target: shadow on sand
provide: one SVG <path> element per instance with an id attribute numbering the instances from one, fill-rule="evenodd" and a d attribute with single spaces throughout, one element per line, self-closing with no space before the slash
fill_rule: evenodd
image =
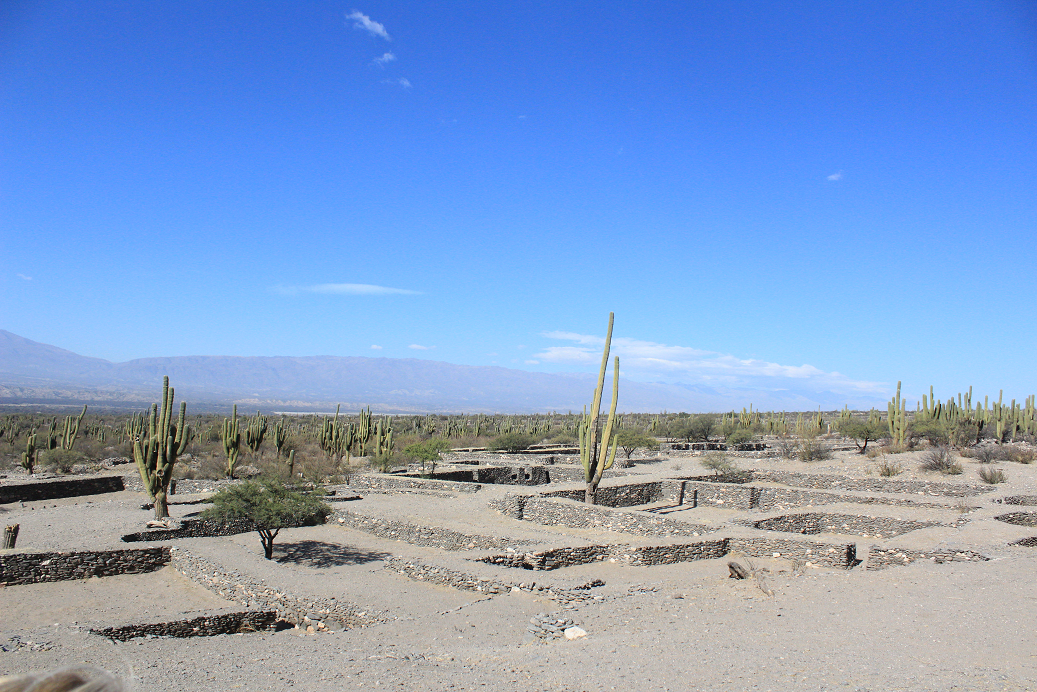
<path id="1" fill-rule="evenodd" d="M 282 563 L 289 562 L 321 569 L 346 565 L 354 565 L 391 558 L 391 553 L 364 550 L 327 542 L 312 540 L 302 540 L 274 545 L 274 553 L 277 561 Z"/>

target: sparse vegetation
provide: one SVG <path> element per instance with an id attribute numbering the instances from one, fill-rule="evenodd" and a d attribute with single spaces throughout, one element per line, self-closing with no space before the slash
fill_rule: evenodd
<path id="1" fill-rule="evenodd" d="M 70 449 L 58 448 L 44 451 L 40 456 L 40 462 L 46 470 L 55 470 L 62 474 L 67 474 L 71 473 L 76 465 L 83 463 L 86 459 L 85 455 L 78 451 Z"/>
<path id="2" fill-rule="evenodd" d="M 922 453 L 921 470 L 926 471 L 938 472 L 949 475 L 957 475 L 963 472 L 962 466 L 952 451 L 947 446 L 935 446 L 928 449 Z"/>
<path id="3" fill-rule="evenodd" d="M 985 483 L 992 485 L 1007 482 L 1007 474 L 1001 469 L 989 466 L 984 466 L 979 469 L 978 474 L 981 480 Z"/>
<path id="4" fill-rule="evenodd" d="M 827 460 L 832 457 L 832 452 L 828 443 L 823 440 L 815 438 L 803 440 L 798 449 L 797 455 L 800 461 L 809 462 Z"/>
<path id="5" fill-rule="evenodd" d="M 616 436 L 616 440 L 619 447 L 623 449 L 627 459 L 629 460 L 633 452 L 639 449 L 653 450 L 659 447 L 658 442 L 653 438 L 644 433 L 639 430 L 623 429 L 618 432 Z"/>
<path id="6" fill-rule="evenodd" d="M 521 432 L 509 432 L 496 437 L 489 443 L 488 448 L 493 451 L 516 452 L 526 450 L 537 442 L 531 435 Z"/>
<path id="7" fill-rule="evenodd" d="M 410 445 L 404 448 L 404 454 L 409 457 L 420 461 L 422 465 L 422 474 L 429 476 L 435 473 L 435 469 L 437 462 L 442 460 L 442 453 L 450 450 L 451 446 L 449 442 L 441 438 L 429 438 L 428 440 Z M 430 465 L 430 469 L 426 475 L 426 465 Z"/>
<path id="8" fill-rule="evenodd" d="M 902 465 L 897 461 L 887 459 L 884 454 L 876 466 L 879 475 L 883 477 L 892 477 L 900 474 L 903 470 Z"/>
<path id="9" fill-rule="evenodd" d="M 716 477 L 725 476 L 738 470 L 730 460 L 726 453 L 719 451 L 709 451 L 704 454 L 699 462 L 706 468 L 712 471 Z"/>

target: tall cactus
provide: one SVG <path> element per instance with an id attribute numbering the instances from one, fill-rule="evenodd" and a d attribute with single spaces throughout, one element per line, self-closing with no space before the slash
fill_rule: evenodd
<path id="1" fill-rule="evenodd" d="M 224 419 L 221 439 L 227 459 L 226 464 L 227 477 L 233 478 L 240 450 L 240 446 L 241 438 L 239 432 L 239 426 L 236 403 L 233 407 L 232 419 Z"/>
<path id="2" fill-rule="evenodd" d="M 60 445 L 63 450 L 71 450 L 73 447 L 77 438 L 80 426 L 87 410 L 87 405 L 84 405 L 83 409 L 78 417 L 70 416 L 66 417 L 64 423 L 63 430 L 60 437 Z"/>
<path id="3" fill-rule="evenodd" d="M 26 451 L 22 454 L 20 463 L 30 475 L 32 474 L 36 463 L 38 453 L 36 432 L 34 431 L 27 436 L 26 445 Z"/>
<path id="4" fill-rule="evenodd" d="M 604 472 L 613 466 L 617 448 L 617 440 L 612 436 L 618 399 L 619 359 L 615 358 L 613 377 L 613 391 L 610 409 L 603 432 L 599 421 L 601 402 L 613 328 L 614 313 L 610 313 L 608 327 L 598 381 L 590 414 L 585 413 L 579 427 L 578 434 L 580 445 L 580 454 L 586 478 L 585 503 L 595 504 L 597 490 Z"/>
<path id="5" fill-rule="evenodd" d="M 274 440 L 276 452 L 278 458 L 283 455 L 283 451 L 287 441 L 290 428 L 290 426 L 285 416 L 283 414 L 281 418 L 274 426 Z"/>
<path id="6" fill-rule="evenodd" d="M 169 385 L 169 380 L 167 375 L 163 381 L 162 406 L 153 403 L 146 429 L 136 434 L 133 439 L 133 455 L 146 490 L 153 499 L 156 519 L 168 518 L 167 495 L 177 457 L 187 448 L 191 438 L 190 428 L 185 423 L 186 403 L 181 401 L 178 419 L 173 421 L 174 390 Z"/>
<path id="7" fill-rule="evenodd" d="M 256 416 L 247 419 L 245 431 L 245 442 L 253 457 L 257 456 L 265 437 L 268 427 L 268 419 L 257 410 Z"/>
<path id="8" fill-rule="evenodd" d="M 888 404 L 888 419 L 887 421 L 891 437 L 896 445 L 904 445 L 907 433 L 907 421 L 904 406 L 904 401 L 901 397 L 901 382 L 898 381 L 895 398 Z"/>

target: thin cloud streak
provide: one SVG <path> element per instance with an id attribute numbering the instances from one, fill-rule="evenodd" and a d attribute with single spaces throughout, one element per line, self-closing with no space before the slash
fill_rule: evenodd
<path id="1" fill-rule="evenodd" d="M 433 347 L 425 346 L 417 344 L 411 344 L 407 347 L 414 350 L 430 350 L 435 347 Z"/>
<path id="2" fill-rule="evenodd" d="M 784 389 L 792 383 L 805 384 L 827 389 L 880 395 L 885 392 L 885 383 L 853 380 L 837 372 L 825 372 L 811 365 L 790 366 L 756 359 L 743 359 L 730 355 L 688 347 L 675 346 L 627 338 L 613 338 L 611 353 L 619 357 L 624 374 L 647 379 L 680 381 L 686 384 L 703 384 L 733 386 L 767 386 Z M 600 363 L 604 337 L 557 331 L 543 334 L 549 338 L 574 342 L 579 345 L 550 346 L 532 356 L 543 362 L 559 364 L 590 365 Z"/>
<path id="3" fill-rule="evenodd" d="M 369 16 L 365 15 L 357 10 L 355 10 L 345 17 L 354 21 L 354 28 L 362 29 L 367 31 L 373 35 L 381 37 L 388 41 L 392 41 L 383 24 L 371 20 Z"/>
<path id="4" fill-rule="evenodd" d="M 421 295 L 419 291 L 365 284 L 340 283 L 327 283 L 308 286 L 275 286 L 273 291 L 282 295 L 296 295 L 306 293 L 311 293 L 329 295 Z"/>
<path id="5" fill-rule="evenodd" d="M 385 64 L 396 60 L 396 56 L 390 52 L 385 52 L 382 56 L 375 58 L 372 62 L 377 65 L 384 67 Z"/>

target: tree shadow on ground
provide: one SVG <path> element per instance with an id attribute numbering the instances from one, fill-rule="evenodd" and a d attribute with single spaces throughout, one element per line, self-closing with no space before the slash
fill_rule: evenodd
<path id="1" fill-rule="evenodd" d="M 302 540 L 288 543 L 275 544 L 274 551 L 277 561 L 282 563 L 289 562 L 321 569 L 339 566 L 361 564 L 390 558 L 392 554 L 376 551 L 370 551 L 321 541 L 309 540 Z"/>

